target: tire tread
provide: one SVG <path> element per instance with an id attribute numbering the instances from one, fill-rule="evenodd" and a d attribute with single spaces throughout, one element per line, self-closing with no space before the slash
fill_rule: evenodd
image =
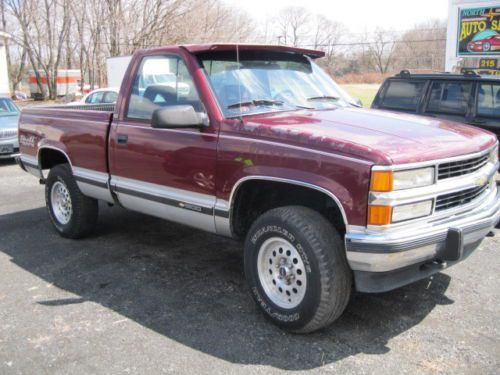
<path id="1" fill-rule="evenodd" d="M 98 215 L 98 204 L 97 200 L 85 196 L 80 190 L 73 175 L 69 164 L 59 164 L 52 168 L 49 173 L 46 183 L 45 195 L 47 207 L 51 220 L 62 237 L 76 239 L 84 237 L 91 233 L 96 226 Z M 73 213 L 69 226 L 64 227 L 59 224 L 53 214 L 50 205 L 50 191 L 52 185 L 59 177 L 66 185 L 70 193 Z"/>
<path id="2" fill-rule="evenodd" d="M 318 307 L 312 319 L 301 327 L 292 329 L 293 332 L 302 333 L 312 332 L 328 326 L 341 316 L 349 301 L 352 287 L 352 273 L 347 263 L 344 245 L 340 236 L 332 224 L 320 213 L 309 208 L 301 206 L 286 206 L 273 209 L 263 214 L 260 218 L 274 218 L 288 223 L 299 231 L 305 237 L 315 256 L 320 275 L 321 293 Z M 249 233 L 258 226 L 258 218 Z"/>

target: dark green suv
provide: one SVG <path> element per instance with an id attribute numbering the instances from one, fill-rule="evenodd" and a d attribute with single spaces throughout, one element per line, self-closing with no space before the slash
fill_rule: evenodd
<path id="1" fill-rule="evenodd" d="M 407 71 L 403 71 L 399 74 L 389 78 L 382 84 L 372 104 L 372 108 L 401 112 L 446 119 L 473 125 L 494 132 L 500 139 L 500 79 L 491 77 L 484 77 L 474 73 L 456 74 L 412 74 Z"/>

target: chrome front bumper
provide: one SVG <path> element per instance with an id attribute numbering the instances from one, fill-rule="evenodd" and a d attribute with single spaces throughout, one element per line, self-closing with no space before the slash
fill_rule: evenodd
<path id="1" fill-rule="evenodd" d="M 0 139 L 0 149 L 2 145 L 13 145 L 14 151 L 13 153 L 0 153 L 0 159 L 10 159 L 19 156 L 19 142 L 17 137 L 13 138 L 3 139 Z"/>
<path id="2" fill-rule="evenodd" d="M 345 239 L 346 243 L 347 259 L 357 281 L 365 279 L 370 275 L 369 279 L 357 283 L 356 288 L 361 291 L 380 291 L 389 290 L 427 276 L 429 272 L 423 273 L 420 278 L 415 274 L 416 270 L 426 264 L 437 262 L 444 268 L 463 259 L 476 249 L 484 238 L 500 221 L 500 189 L 493 183 L 488 194 L 479 205 L 470 210 L 413 228 L 409 226 L 404 230 L 377 233 L 369 232 L 347 232 Z M 389 276 L 390 273 L 402 273 L 402 270 L 409 270 L 413 267 L 410 277 L 406 280 L 398 278 L 398 282 L 394 284 L 388 283 L 378 287 L 365 284 L 373 277 Z M 458 233 L 461 249 L 454 249 L 455 245 L 450 243 L 450 234 Z M 464 255 L 455 259 L 450 259 L 450 251 L 453 253 L 459 251 Z"/>

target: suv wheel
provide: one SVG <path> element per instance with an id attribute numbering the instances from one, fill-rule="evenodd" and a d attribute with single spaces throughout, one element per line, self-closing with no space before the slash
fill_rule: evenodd
<path id="1" fill-rule="evenodd" d="M 252 296 L 267 316 L 276 324 L 285 329 L 296 332 L 311 332 L 329 325 L 341 315 L 349 301 L 352 284 L 351 272 L 346 260 L 343 242 L 333 226 L 319 213 L 306 207 L 288 206 L 267 211 L 255 221 L 247 235 L 244 254 L 245 274 Z"/>
<path id="2" fill-rule="evenodd" d="M 45 186 L 45 193 L 46 203 L 51 221 L 54 226 L 61 236 L 74 239 L 83 237 L 91 232 L 96 225 L 98 213 L 98 204 L 97 200 L 84 196 L 79 189 L 68 164 L 63 164 L 54 166 L 50 171 Z"/>

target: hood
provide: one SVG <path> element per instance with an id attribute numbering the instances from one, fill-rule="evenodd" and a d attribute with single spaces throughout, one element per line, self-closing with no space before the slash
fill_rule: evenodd
<path id="1" fill-rule="evenodd" d="M 467 125 L 439 119 L 384 111 L 354 108 L 338 108 L 326 110 L 305 110 L 297 112 L 284 112 L 247 116 L 243 118 L 244 122 L 240 129 L 240 133 L 250 133 L 254 137 L 260 137 L 317 149 L 325 151 L 336 152 L 372 161 L 377 164 L 400 164 L 427 161 L 473 153 L 487 149 L 496 143 L 496 137 L 489 132 Z"/>
<path id="2" fill-rule="evenodd" d="M 19 113 L 18 115 L 8 116 L 0 116 L 0 129 L 9 129 L 16 128 L 18 127 Z"/>

